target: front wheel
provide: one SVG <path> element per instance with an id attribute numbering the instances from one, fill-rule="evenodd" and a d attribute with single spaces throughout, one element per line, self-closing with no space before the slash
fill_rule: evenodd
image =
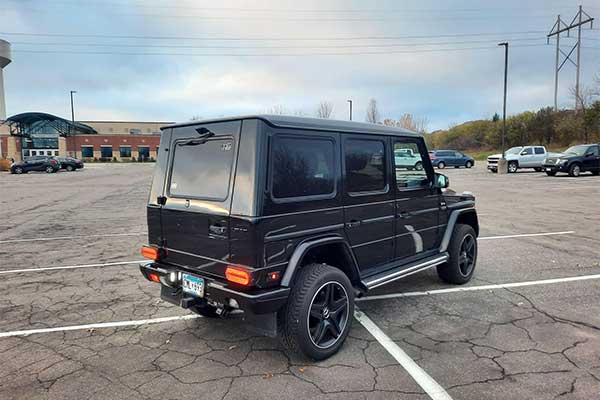
<path id="1" fill-rule="evenodd" d="M 15 169 L 14 167 L 14 173 L 17 174 L 21 174 L 25 171 L 20 167 L 16 167 Z"/>
<path id="2" fill-rule="evenodd" d="M 569 167 L 569 172 L 568 170 L 569 175 L 573 177 L 577 177 L 580 176 L 581 172 L 581 168 L 579 164 L 574 164 Z"/>
<path id="3" fill-rule="evenodd" d="M 349 332 L 354 309 L 354 293 L 353 288 L 347 276 L 340 270 L 326 264 L 310 264 L 302 268 L 298 273 L 287 304 L 278 314 L 280 331 L 280 337 L 284 345 L 294 352 L 301 353 L 315 360 L 323 360 L 336 353 L 342 345 Z"/>
<path id="4" fill-rule="evenodd" d="M 542 172 L 543 170 L 544 169 L 540 167 L 536 167 L 535 166 L 534 171 L 538 172 Z"/>
<path id="5" fill-rule="evenodd" d="M 45 172 L 47 173 L 51 173 L 55 172 L 54 168 L 50 166 L 48 166 L 47 168 L 46 166 Z"/>
<path id="6" fill-rule="evenodd" d="M 446 165 L 445 164 L 444 162 L 440 161 L 437 166 L 439 170 L 440 169 L 444 169 Z"/>
<path id="7" fill-rule="evenodd" d="M 450 258 L 447 262 L 438 266 L 437 271 L 440 278 L 446 282 L 456 284 L 463 284 L 469 282 L 473 275 L 475 269 L 477 258 L 477 240 L 475 230 L 470 225 L 462 224 L 456 224 L 449 247 Z"/>

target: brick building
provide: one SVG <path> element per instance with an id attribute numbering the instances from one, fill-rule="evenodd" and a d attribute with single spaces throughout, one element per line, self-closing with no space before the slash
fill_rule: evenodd
<path id="1" fill-rule="evenodd" d="M 93 121 L 80 121 L 74 122 L 50 114 L 40 113 L 23 113 L 8 118 L 4 121 L 0 121 L 0 157 L 11 158 L 18 160 L 28 156 L 48 155 L 72 156 L 88 161 L 97 160 L 102 161 L 115 160 L 122 161 L 144 159 L 155 159 L 160 139 L 160 128 L 173 122 Z"/>

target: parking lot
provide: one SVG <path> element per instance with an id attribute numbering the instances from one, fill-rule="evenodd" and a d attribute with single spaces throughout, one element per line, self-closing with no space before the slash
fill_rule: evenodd
<path id="1" fill-rule="evenodd" d="M 462 287 L 444 285 L 433 270 L 384 287 L 360 300 L 350 337 L 338 354 L 323 362 L 314 363 L 284 351 L 276 340 L 248 333 L 239 322 L 202 319 L 160 300 L 157 286 L 146 281 L 136 268 L 146 231 L 145 208 L 152 171 L 152 164 L 92 164 L 75 173 L 0 175 L 0 213 L 5 225 L 0 230 L 0 399 L 154 398 L 159 399 L 391 399 L 591 399 L 600 397 L 600 178 L 589 175 L 573 178 L 526 172 L 506 175 L 488 174 L 482 164 L 473 169 L 445 169 L 452 189 L 476 194 L 481 227 L 477 270 L 473 281 Z"/>

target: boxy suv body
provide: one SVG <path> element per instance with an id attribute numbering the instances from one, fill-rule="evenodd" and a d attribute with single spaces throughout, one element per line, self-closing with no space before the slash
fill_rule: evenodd
<path id="1" fill-rule="evenodd" d="M 281 116 L 250 116 L 229 119 L 211 120 L 169 126 L 163 129 L 147 211 L 149 244 L 141 249 L 144 256 L 152 260 L 140 265 L 143 276 L 160 284 L 163 299 L 208 317 L 242 317 L 253 327 L 270 336 L 279 335 L 287 346 L 314 359 L 323 359 L 336 352 L 347 336 L 354 308 L 354 298 L 382 285 L 435 266 L 444 281 L 461 284 L 470 280 L 476 265 L 478 224 L 473 195 L 443 190 L 449 183 L 445 176 L 434 173 L 423 138 L 409 131 L 371 124 Z M 396 149 L 409 149 L 420 158 L 423 168 L 396 165 Z"/>

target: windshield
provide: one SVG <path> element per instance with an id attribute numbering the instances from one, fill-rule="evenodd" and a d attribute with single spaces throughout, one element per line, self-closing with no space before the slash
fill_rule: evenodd
<path id="1" fill-rule="evenodd" d="M 507 154 L 518 154 L 521 150 L 524 147 L 519 146 L 517 147 L 513 147 L 507 150 L 506 153 Z"/>
<path id="2" fill-rule="evenodd" d="M 584 155 L 588 147 L 589 146 L 580 145 L 576 145 L 578 146 L 573 146 L 569 148 L 565 151 L 565 154 L 570 154 L 580 156 Z"/>

